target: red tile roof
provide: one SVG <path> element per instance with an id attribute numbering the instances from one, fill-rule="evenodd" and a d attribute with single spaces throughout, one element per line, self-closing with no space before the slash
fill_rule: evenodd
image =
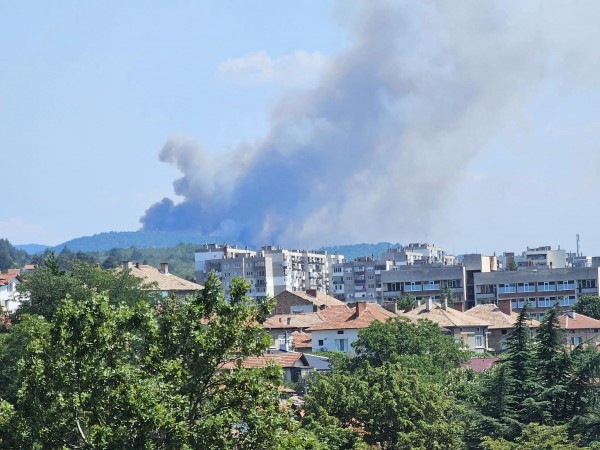
<path id="1" fill-rule="evenodd" d="M 443 308 L 440 303 L 433 302 L 431 310 L 427 310 L 427 304 L 422 305 L 408 312 L 400 315 L 410 318 L 411 320 L 428 319 L 436 323 L 441 327 L 445 328 L 483 326 L 488 326 L 492 324 L 486 320 L 471 316 L 452 308 Z"/>
<path id="2" fill-rule="evenodd" d="M 286 353 L 266 354 L 257 357 L 255 356 L 246 358 L 242 360 L 241 364 L 243 368 L 263 368 L 271 363 L 275 363 L 279 365 L 283 368 L 293 368 L 301 358 L 303 354 L 294 352 L 284 352 Z M 225 363 L 220 367 L 223 369 L 233 369 L 237 367 L 237 361 L 230 361 Z"/>
<path id="3" fill-rule="evenodd" d="M 566 312 L 559 315 L 559 320 L 560 328 L 568 330 L 583 329 L 600 329 L 600 320 L 595 319 L 585 315 L 578 313 Z M 571 317 L 572 314 L 575 317 Z"/>
<path id="4" fill-rule="evenodd" d="M 18 273 L 8 273 L 4 274 L 0 273 L 0 285 L 4 285 L 7 284 L 19 275 Z"/>
<path id="5" fill-rule="evenodd" d="M 497 357 L 490 357 L 488 358 L 471 358 L 468 362 L 464 363 L 463 368 L 469 368 L 479 373 L 484 372 L 488 370 L 501 359 Z"/>
<path id="6" fill-rule="evenodd" d="M 306 348 L 312 348 L 312 337 L 311 333 L 294 332 L 292 333 L 293 345 L 293 349 Z"/>
<path id="7" fill-rule="evenodd" d="M 373 321 L 377 320 L 383 322 L 398 315 L 390 311 L 375 303 L 359 302 L 356 305 L 363 304 L 364 308 L 358 316 L 357 313 L 357 308 L 351 308 L 345 311 L 340 311 L 340 313 L 319 324 L 317 324 L 307 329 L 307 331 L 346 329 L 358 329 L 367 328 Z"/>

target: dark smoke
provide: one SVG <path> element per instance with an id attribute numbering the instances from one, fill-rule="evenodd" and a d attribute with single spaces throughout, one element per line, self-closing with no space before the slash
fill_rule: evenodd
<path id="1" fill-rule="evenodd" d="M 253 146 L 243 145 L 231 154 L 214 156 L 190 137 L 172 137 L 160 152 L 161 161 L 177 165 L 183 176 L 174 183 L 176 193 L 185 199 L 176 205 L 168 197 L 150 207 L 142 219 L 143 229 L 190 230 L 256 243 L 303 243 L 311 245 L 358 240 L 407 239 L 440 218 L 441 206 L 450 201 L 453 188 L 461 181 L 467 165 L 506 123 L 526 122 L 527 105 L 546 76 L 565 72 L 563 62 L 568 58 L 568 69 L 580 79 L 596 69 L 577 48 L 583 48 L 589 36 L 584 32 L 572 37 L 569 33 L 571 26 L 594 29 L 593 14 L 556 3 L 484 2 L 386 1 L 364 0 L 344 16 L 352 38 L 348 50 L 329 59 L 316 87 L 284 95 L 270 113 L 271 130 L 261 142 Z M 347 13 L 344 1 L 338 11 Z"/>

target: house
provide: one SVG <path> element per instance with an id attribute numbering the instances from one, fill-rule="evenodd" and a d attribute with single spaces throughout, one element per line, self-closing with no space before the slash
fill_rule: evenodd
<path id="1" fill-rule="evenodd" d="M 352 354 L 351 344 L 357 340 L 359 331 L 367 327 L 373 322 L 377 320 L 383 322 L 391 318 L 398 317 L 398 314 L 392 312 L 377 304 L 363 301 L 355 302 L 354 308 L 350 308 L 346 311 L 342 311 L 321 323 L 309 327 L 306 331 L 311 332 L 312 336 L 312 351 L 340 351 Z"/>
<path id="2" fill-rule="evenodd" d="M 414 320 L 427 319 L 437 324 L 449 334 L 458 340 L 460 339 L 470 350 L 480 353 L 486 352 L 490 350 L 488 343 L 488 328 L 492 324 L 485 320 L 470 316 L 465 313 L 447 306 L 445 302 L 441 304 L 429 299 L 426 303 L 408 312 L 400 315 Z"/>
<path id="3" fill-rule="evenodd" d="M 297 382 L 306 378 L 311 371 L 316 369 L 313 368 L 304 354 L 300 352 L 277 352 L 267 353 L 260 356 L 252 356 L 236 361 L 229 361 L 223 364 L 220 368 L 222 370 L 234 370 L 238 365 L 244 368 L 249 369 L 262 368 L 266 367 L 270 364 L 276 364 L 282 367 L 284 381 L 293 382 Z"/>
<path id="4" fill-rule="evenodd" d="M 171 295 L 180 298 L 184 297 L 189 294 L 193 294 L 202 289 L 203 286 L 179 277 L 170 273 L 168 263 L 161 263 L 161 268 L 158 269 L 149 265 L 145 265 L 138 263 L 134 263 L 130 261 L 124 261 L 122 268 L 117 269 L 123 271 L 129 271 L 130 274 L 140 279 L 146 284 L 152 284 L 151 292 L 158 292 L 164 297 Z"/>
<path id="5" fill-rule="evenodd" d="M 574 311 L 568 311 L 560 314 L 558 318 L 560 326 L 565 332 L 566 344 L 569 348 L 573 348 L 578 345 L 584 343 L 588 343 L 594 345 L 600 344 L 600 320 L 598 320 Z"/>
<path id="6" fill-rule="evenodd" d="M 311 313 L 332 306 L 345 306 L 345 303 L 335 298 L 325 294 L 315 289 L 310 289 L 305 291 L 291 291 L 287 290 L 273 297 L 276 303 L 273 312 L 274 315 L 303 313 Z"/>
<path id="7" fill-rule="evenodd" d="M 22 281 L 19 269 L 13 269 L 4 274 L 0 273 L 0 311 L 13 312 L 17 310 L 21 303 L 18 296 L 17 287 Z"/>
<path id="8" fill-rule="evenodd" d="M 306 334 L 307 329 L 315 325 L 320 324 L 337 316 L 352 311 L 343 302 L 340 306 L 332 306 L 316 312 L 291 314 L 281 314 L 272 316 L 268 318 L 263 325 L 273 339 L 273 345 L 276 348 L 291 349 L 299 349 L 294 347 L 293 334 L 298 333 Z"/>
<path id="9" fill-rule="evenodd" d="M 466 311 L 465 314 L 475 319 L 490 323 L 488 330 L 488 342 L 489 350 L 496 353 L 503 351 L 506 347 L 506 340 L 511 334 L 514 329 L 519 314 L 513 311 L 511 300 L 499 300 L 498 305 L 492 304 L 486 304 L 478 305 Z M 539 322 L 534 319 L 529 319 L 528 323 L 530 327 L 535 328 L 539 327 Z"/>

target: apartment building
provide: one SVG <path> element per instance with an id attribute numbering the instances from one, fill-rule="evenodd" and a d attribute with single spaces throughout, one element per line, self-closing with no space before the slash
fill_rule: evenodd
<path id="1" fill-rule="evenodd" d="M 550 269 L 549 267 L 537 266 L 541 268 L 526 270 L 510 271 L 482 272 L 474 274 L 475 294 L 476 305 L 496 303 L 500 300 L 510 299 L 512 303 L 512 310 L 519 311 L 527 302 L 531 306 L 534 317 L 541 319 L 546 311 L 557 303 L 564 309 L 571 309 L 580 295 L 589 294 L 598 295 L 600 268 L 564 268 Z"/>
<path id="2" fill-rule="evenodd" d="M 426 301 L 430 299 L 434 301 L 441 301 L 443 293 L 448 293 L 453 297 L 454 301 L 462 303 L 466 302 L 466 271 L 465 266 L 447 266 L 439 265 L 407 266 L 397 267 L 393 270 L 381 271 L 382 295 L 383 300 L 393 300 L 406 295 L 413 295 L 417 301 Z"/>
<path id="3" fill-rule="evenodd" d="M 393 261 L 376 261 L 371 258 L 367 257 L 365 258 L 358 258 L 353 261 L 334 264 L 331 273 L 331 295 L 340 300 L 353 303 L 356 299 L 382 303 L 383 298 L 382 293 L 381 274 L 387 270 L 391 269 L 393 265 Z"/>
<path id="4" fill-rule="evenodd" d="M 195 270 L 197 283 L 203 284 L 208 274 L 212 271 L 216 272 L 221 278 L 225 296 L 229 298 L 231 281 L 235 278 L 241 278 L 250 282 L 251 286 L 248 295 L 262 301 L 267 296 L 273 297 L 285 291 L 300 291 L 315 290 L 326 294 L 329 290 L 329 280 L 330 268 L 334 262 L 343 261 L 343 255 L 330 255 L 325 252 L 314 252 L 303 250 L 288 250 L 273 246 L 266 246 L 257 251 L 245 249 L 239 249 L 235 246 L 215 244 L 208 244 L 195 251 Z"/>

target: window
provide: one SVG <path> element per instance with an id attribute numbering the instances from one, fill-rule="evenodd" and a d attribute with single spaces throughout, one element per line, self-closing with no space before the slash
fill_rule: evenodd
<path id="1" fill-rule="evenodd" d="M 401 283 L 387 283 L 387 290 L 390 291 L 400 291 L 401 289 Z"/>
<path id="2" fill-rule="evenodd" d="M 557 289 L 562 291 L 567 290 L 574 290 L 575 288 L 575 281 L 573 280 L 569 280 L 565 281 L 559 281 L 557 284 Z"/>
<path id="3" fill-rule="evenodd" d="M 421 283 L 419 282 L 406 282 L 404 285 L 404 290 L 407 292 L 421 291 Z"/>
<path id="4" fill-rule="evenodd" d="M 459 288 L 460 286 L 460 280 L 458 279 L 454 279 L 452 280 L 447 280 L 446 283 L 446 287 L 451 288 Z"/>
<path id="5" fill-rule="evenodd" d="M 508 330 L 504 329 L 502 331 L 501 329 L 501 334 L 504 335 L 506 335 Z"/>
<path id="6" fill-rule="evenodd" d="M 318 346 L 323 347 L 324 345 L 324 340 L 320 339 L 319 341 L 318 339 Z"/>
<path id="7" fill-rule="evenodd" d="M 344 331 L 343 330 L 339 330 L 338 329 L 337 334 L 344 334 Z"/>
<path id="8" fill-rule="evenodd" d="M 345 280 L 350 282 L 353 281 L 353 277 L 349 276 L 345 278 Z"/>
<path id="9" fill-rule="evenodd" d="M 582 343 L 583 343 L 583 337 L 579 336 L 575 336 L 571 337 L 571 344 L 576 346 Z"/>
<path id="10" fill-rule="evenodd" d="M 483 336 L 481 335 L 475 335 L 475 346 L 476 348 L 480 348 L 484 347 L 483 342 Z"/>
<path id="11" fill-rule="evenodd" d="M 523 298 L 518 298 L 520 299 L 512 300 L 511 303 L 512 308 L 519 309 L 523 308 L 525 303 L 525 299 Z"/>
<path id="12" fill-rule="evenodd" d="M 440 288 L 440 286 L 439 281 L 428 281 L 423 283 L 423 290 L 439 290 Z"/>
<path id="13" fill-rule="evenodd" d="M 342 273 L 342 267 L 334 267 L 333 272 L 336 273 Z"/>
<path id="14" fill-rule="evenodd" d="M 501 294 L 512 293 L 516 293 L 516 284 L 514 283 L 510 283 L 508 284 L 499 284 L 498 287 L 498 293 Z"/>
<path id="15" fill-rule="evenodd" d="M 348 350 L 348 339 L 335 339 L 335 350 L 345 352 L 349 351 Z"/>
<path id="16" fill-rule="evenodd" d="M 518 283 L 517 286 L 517 292 L 534 292 L 535 290 L 535 288 L 534 283 L 525 282 L 523 283 Z"/>
<path id="17" fill-rule="evenodd" d="M 556 290 L 556 286 L 555 282 L 551 282 L 545 281 L 547 282 L 542 282 L 538 283 L 538 291 L 543 292 L 553 291 Z"/>
<path id="18" fill-rule="evenodd" d="M 553 304 L 550 297 L 540 297 L 538 300 L 538 307 L 552 307 L 553 305 Z"/>

